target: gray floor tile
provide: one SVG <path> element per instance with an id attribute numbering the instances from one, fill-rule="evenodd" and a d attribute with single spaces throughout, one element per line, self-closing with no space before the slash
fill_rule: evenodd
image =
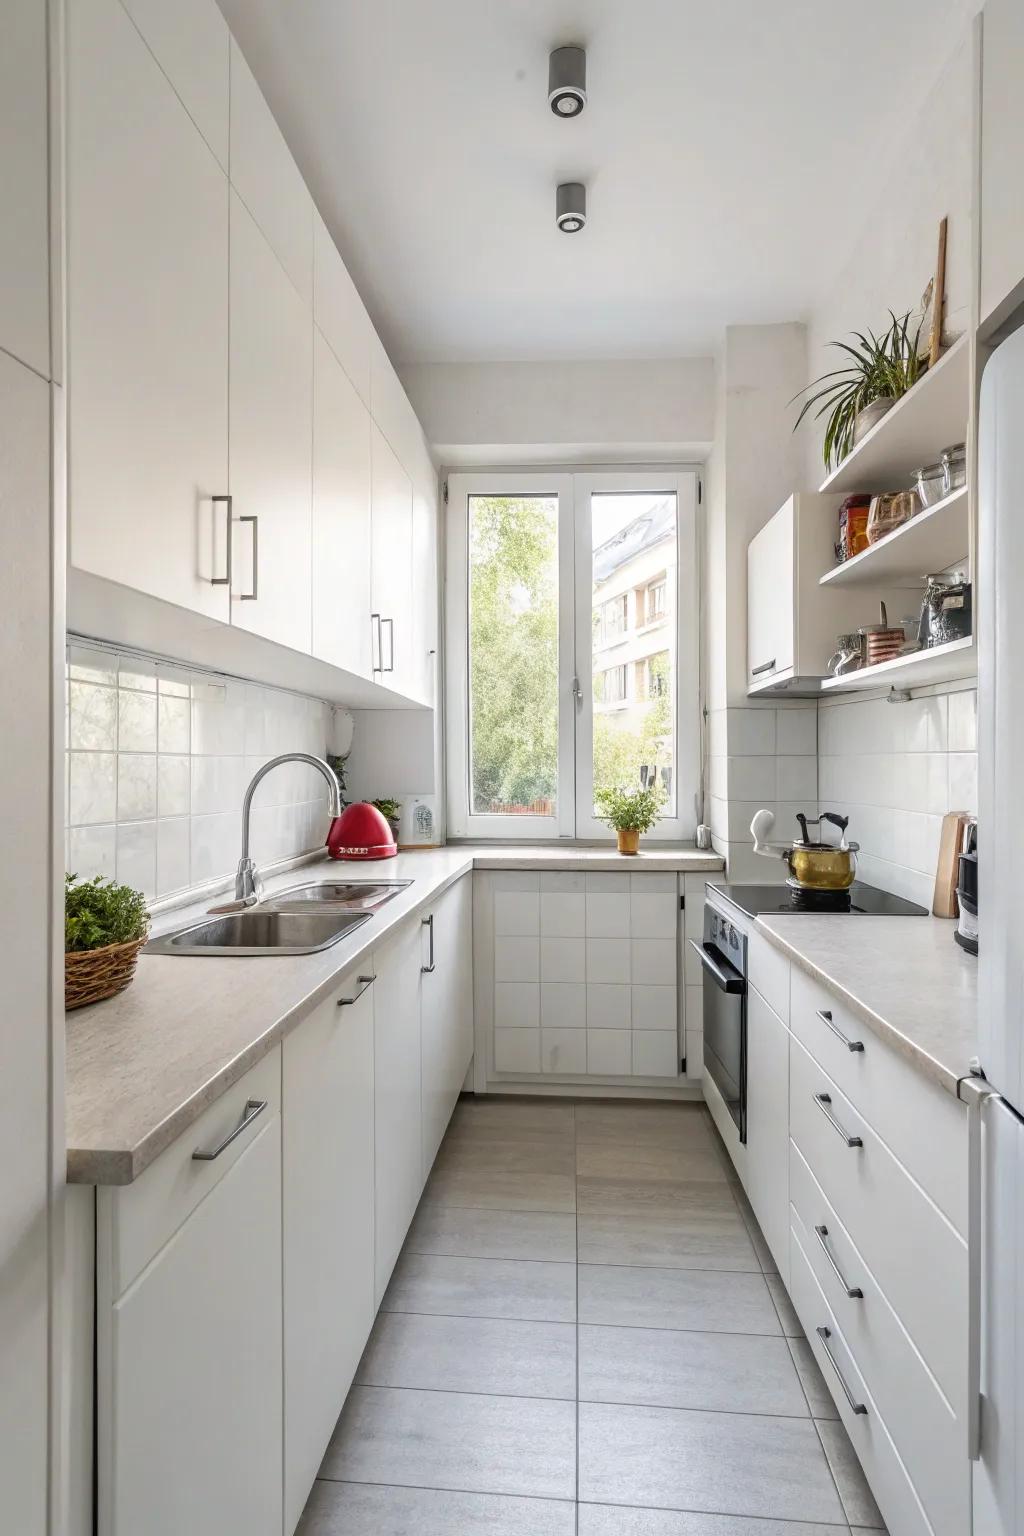
<path id="1" fill-rule="evenodd" d="M 709 1144 L 660 1145 L 655 1143 L 596 1140 L 578 1143 L 576 1150 L 576 1169 L 578 1176 L 643 1181 L 672 1181 L 727 1182 L 726 1170 L 713 1146 Z"/>
<path id="2" fill-rule="evenodd" d="M 335 1480 L 569 1499 L 574 1497 L 576 1407 L 570 1402 L 353 1386 L 325 1456 L 320 1475 Z"/>
<path id="3" fill-rule="evenodd" d="M 533 1176 L 556 1175 L 570 1180 L 575 1174 L 575 1153 L 571 1138 L 530 1140 L 526 1139 L 486 1139 L 471 1137 L 443 1143 L 433 1167 L 435 1172 L 516 1174 Z"/>
<path id="4" fill-rule="evenodd" d="M 611 1211 L 581 1209 L 577 1222 L 579 1263 L 640 1265 L 760 1273 L 761 1268 L 744 1225 L 734 1204 L 722 1205 L 712 1200 L 705 1206 L 698 1198 L 685 1206 Z M 715 1194 L 720 1189 L 728 1196 L 725 1186 L 706 1185 L 691 1187 Z"/>
<path id="5" fill-rule="evenodd" d="M 574 1503 L 415 1488 L 386 1487 L 317 1481 L 295 1536 L 417 1536 L 501 1536 L 575 1536 Z"/>
<path id="6" fill-rule="evenodd" d="M 568 1212 L 576 1210 L 575 1178 L 572 1172 L 522 1172 L 495 1167 L 461 1164 L 457 1166 L 440 1166 L 432 1173 L 424 1194 L 426 1203 L 452 1207 L 469 1207 L 514 1210 Z"/>
<path id="7" fill-rule="evenodd" d="M 766 1336 L 581 1326 L 579 1330 L 579 1395 L 581 1401 L 634 1404 L 715 1411 L 725 1414 L 811 1416 L 785 1339 Z"/>
<path id="8" fill-rule="evenodd" d="M 578 1536 L 845 1536 L 845 1524 L 838 1526 L 735 1516 L 583 1504 L 579 1509 Z"/>
<path id="9" fill-rule="evenodd" d="M 355 1377 L 358 1384 L 576 1400 L 576 1328 L 570 1323 L 531 1322 L 397 1313 L 380 1313 Z"/>
<path id="10" fill-rule="evenodd" d="M 816 1420 L 815 1423 L 850 1524 L 876 1531 L 884 1528 L 884 1522 L 845 1428 L 840 1420 Z"/>
<path id="11" fill-rule="evenodd" d="M 406 1251 L 467 1257 L 522 1259 L 574 1262 L 576 1254 L 576 1219 L 574 1213 L 504 1211 L 455 1207 L 441 1207 L 424 1204 L 417 1213 L 405 1245 Z"/>
<path id="12" fill-rule="evenodd" d="M 583 1264 L 578 1271 L 579 1321 L 594 1324 L 752 1334 L 779 1335 L 782 1330 L 763 1275 L 748 1273 L 590 1265 Z"/>
<path id="13" fill-rule="evenodd" d="M 804 1338 L 804 1333 L 783 1281 L 777 1273 L 766 1274 L 765 1279 L 784 1333 L 789 1337 Z"/>
<path id="14" fill-rule="evenodd" d="M 407 1253 L 400 1257 L 382 1304 L 383 1311 L 560 1322 L 576 1321 L 576 1280 L 574 1266 L 554 1262 L 493 1260 Z"/>
<path id="15" fill-rule="evenodd" d="M 577 1143 L 606 1142 L 676 1146 L 691 1144 L 708 1146 L 714 1135 L 713 1123 L 703 1105 L 665 1102 L 629 1103 L 588 1102 L 576 1104 L 575 1125 Z"/>
<path id="16" fill-rule="evenodd" d="M 580 1500 L 593 1503 L 611 1503 L 842 1524 L 843 1513 L 827 1463 L 810 1420 L 639 1407 L 581 1404 L 579 1410 Z"/>
<path id="17" fill-rule="evenodd" d="M 777 1264 L 757 1221 L 752 1208 L 742 1188 L 737 1186 L 734 1193 L 741 1216 L 745 1224 L 760 1265 L 765 1274 L 778 1274 Z"/>
<path id="18" fill-rule="evenodd" d="M 494 1136 L 508 1138 L 524 1136 L 528 1139 L 550 1135 L 571 1137 L 574 1132 L 575 1107 L 571 1102 L 555 1100 L 521 1100 L 497 1097 L 465 1098 L 456 1105 L 448 1133 L 457 1137 L 469 1132 L 483 1137 Z"/>
<path id="19" fill-rule="evenodd" d="M 851 1536 L 879 1536 L 880 1531 L 883 1536 L 887 1536 L 884 1526 L 875 1528 L 860 1526 L 852 1526 L 850 1529 Z"/>
<path id="20" fill-rule="evenodd" d="M 578 1176 L 578 1207 L 581 1214 L 624 1215 L 648 1214 L 674 1217 L 692 1215 L 696 1220 L 725 1216 L 745 1229 L 744 1221 L 732 1189 L 722 1181 L 640 1179 L 606 1176 Z"/>
<path id="21" fill-rule="evenodd" d="M 802 1336 L 787 1340 L 812 1416 L 816 1419 L 839 1419 L 839 1413 L 807 1339 Z"/>

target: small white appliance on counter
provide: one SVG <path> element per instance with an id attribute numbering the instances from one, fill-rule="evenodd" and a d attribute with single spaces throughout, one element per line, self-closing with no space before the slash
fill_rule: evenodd
<path id="1" fill-rule="evenodd" d="M 974 1536 L 1019 1536 L 1024 1529 L 1024 935 L 1021 931 L 1019 884 L 1024 838 L 1019 812 L 1021 765 L 1024 760 L 1024 648 L 1021 637 L 1020 581 L 1024 573 L 1024 330 L 1018 330 L 995 352 L 983 376 L 980 411 L 979 586 L 984 593 L 979 641 L 979 817 L 985 849 L 980 895 L 979 1043 L 981 1080 L 965 1080 L 960 1090 L 971 1106 L 971 1380 Z"/>

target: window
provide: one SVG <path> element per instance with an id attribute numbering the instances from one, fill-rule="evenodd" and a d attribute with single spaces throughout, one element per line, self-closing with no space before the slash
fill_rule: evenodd
<path id="1" fill-rule="evenodd" d="M 453 836 L 531 838 L 610 838 L 609 829 L 595 818 L 595 791 L 605 787 L 637 788 L 654 781 L 664 789 L 662 817 L 652 836 L 692 837 L 699 762 L 696 661 L 695 472 L 452 474 L 448 484 L 446 616 L 446 729 L 449 830 Z"/>

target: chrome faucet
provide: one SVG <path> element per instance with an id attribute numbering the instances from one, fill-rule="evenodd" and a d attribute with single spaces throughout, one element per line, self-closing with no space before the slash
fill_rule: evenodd
<path id="1" fill-rule="evenodd" d="M 330 794 L 329 808 L 332 819 L 341 813 L 341 790 L 336 774 L 325 760 L 307 753 L 286 753 L 275 757 L 265 764 L 255 773 L 245 793 L 242 808 L 242 849 L 235 880 L 235 900 L 245 906 L 253 905 L 263 897 L 263 883 L 258 870 L 249 853 L 251 804 L 255 790 L 263 778 L 274 768 L 289 762 L 305 763 L 319 770 L 327 782 Z"/>

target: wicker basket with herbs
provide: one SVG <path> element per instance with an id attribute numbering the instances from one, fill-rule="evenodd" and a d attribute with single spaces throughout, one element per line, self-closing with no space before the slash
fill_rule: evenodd
<path id="1" fill-rule="evenodd" d="M 128 986 L 133 978 L 139 952 L 148 935 L 149 919 L 143 896 L 131 888 L 99 876 L 85 882 L 67 873 L 65 889 L 65 1006 L 69 1011 L 113 996 Z"/>

